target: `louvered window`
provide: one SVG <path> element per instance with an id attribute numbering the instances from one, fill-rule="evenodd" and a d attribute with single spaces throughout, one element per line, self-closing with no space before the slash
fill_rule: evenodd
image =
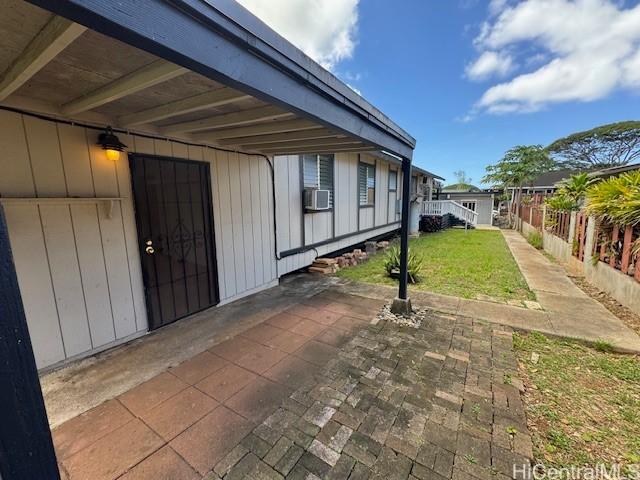
<path id="1" fill-rule="evenodd" d="M 359 163 L 359 206 L 367 206 L 374 205 L 375 201 L 375 165 L 364 163 Z"/>
<path id="2" fill-rule="evenodd" d="M 330 209 L 333 205 L 333 171 L 334 155 L 303 155 L 303 176 L 304 188 L 313 188 L 323 190 L 329 190 L 329 203 Z"/>

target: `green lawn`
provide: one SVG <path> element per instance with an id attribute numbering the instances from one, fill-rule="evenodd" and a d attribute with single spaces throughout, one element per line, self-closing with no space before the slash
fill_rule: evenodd
<path id="1" fill-rule="evenodd" d="M 467 298 L 475 298 L 479 293 L 502 299 L 534 299 L 506 244 L 500 231 L 449 229 L 440 232 L 425 234 L 419 238 L 410 240 L 410 249 L 423 257 L 424 261 L 420 283 L 411 285 L 410 288 Z M 390 285 L 395 285 L 397 281 L 386 276 L 384 268 L 384 253 L 379 253 L 368 261 L 355 267 L 347 268 L 337 273 L 340 277 L 365 282 Z"/>
<path id="2" fill-rule="evenodd" d="M 608 353 L 606 343 L 595 345 L 599 350 L 574 342 L 548 338 L 540 334 L 514 334 L 514 347 L 518 358 L 520 370 L 526 387 L 525 404 L 533 442 L 535 460 L 554 466 L 588 465 L 621 463 L 623 465 L 640 464 L 640 357 Z M 540 356 L 537 361 L 532 361 L 532 352 Z"/>

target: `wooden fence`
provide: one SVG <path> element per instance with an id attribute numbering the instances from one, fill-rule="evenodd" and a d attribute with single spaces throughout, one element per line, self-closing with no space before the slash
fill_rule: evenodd
<path id="1" fill-rule="evenodd" d="M 547 210 L 546 214 L 548 219 L 547 224 L 547 231 L 567 242 L 569 241 L 571 215 L 571 211 L 557 211 Z"/>
<path id="2" fill-rule="evenodd" d="M 586 235 L 589 218 L 584 212 L 578 212 L 576 215 L 576 226 L 575 230 L 574 243 L 572 248 L 572 252 L 573 256 L 577 257 L 580 261 L 584 261 L 584 256 L 587 237 Z"/>
<path id="3" fill-rule="evenodd" d="M 530 207 L 530 215 L 531 225 L 538 230 L 542 232 L 544 220 L 544 208 L 540 205 L 534 205 Z"/>
<path id="4" fill-rule="evenodd" d="M 635 256 L 635 263 L 633 252 L 635 242 L 639 242 L 640 234 L 640 228 L 629 225 L 625 226 L 609 225 L 597 225 L 596 230 L 593 254 L 598 256 L 600 261 L 620 271 L 625 274 L 632 276 L 638 281 L 640 281 L 640 251 Z"/>

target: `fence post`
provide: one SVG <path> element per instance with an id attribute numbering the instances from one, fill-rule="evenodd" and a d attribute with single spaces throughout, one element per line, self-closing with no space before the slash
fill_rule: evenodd
<path id="1" fill-rule="evenodd" d="M 593 250 L 595 239 L 595 228 L 596 222 L 594 217 L 588 217 L 584 216 L 584 222 L 587 222 L 587 226 L 586 231 L 583 226 L 583 231 L 585 236 L 584 243 L 583 260 L 582 260 L 585 265 L 587 264 L 591 265 L 591 258 L 593 254 Z"/>
<path id="2" fill-rule="evenodd" d="M 611 242 L 612 245 L 616 243 L 618 241 L 619 237 L 619 230 L 620 230 L 619 226 L 615 225 L 613 227 Z M 611 267 L 615 268 L 616 264 L 616 260 L 617 260 L 615 255 L 610 255 L 609 264 Z"/>
<path id="3" fill-rule="evenodd" d="M 623 246 L 621 262 L 621 270 L 624 274 L 628 273 L 629 266 L 631 262 L 631 252 L 632 242 L 633 228 L 631 225 L 627 225 L 624 232 L 623 242 Z"/>
<path id="4" fill-rule="evenodd" d="M 571 245 L 571 246 L 573 250 L 573 243 L 575 240 L 576 224 L 577 216 L 577 212 L 575 211 L 571 211 L 570 214 L 569 230 L 568 235 L 568 241 Z"/>

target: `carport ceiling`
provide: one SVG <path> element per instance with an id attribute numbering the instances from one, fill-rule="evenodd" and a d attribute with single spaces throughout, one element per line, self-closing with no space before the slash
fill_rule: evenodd
<path id="1" fill-rule="evenodd" d="M 268 154 L 313 152 L 366 151 L 373 147 L 317 123 L 299 117 L 294 114 L 114 39 L 93 31 L 20 0 L 6 0 L 0 20 L 0 38 L 4 47 L 0 55 L 0 103 L 14 107 L 41 111 L 66 118 L 109 124 L 114 127 L 229 148 Z"/>

